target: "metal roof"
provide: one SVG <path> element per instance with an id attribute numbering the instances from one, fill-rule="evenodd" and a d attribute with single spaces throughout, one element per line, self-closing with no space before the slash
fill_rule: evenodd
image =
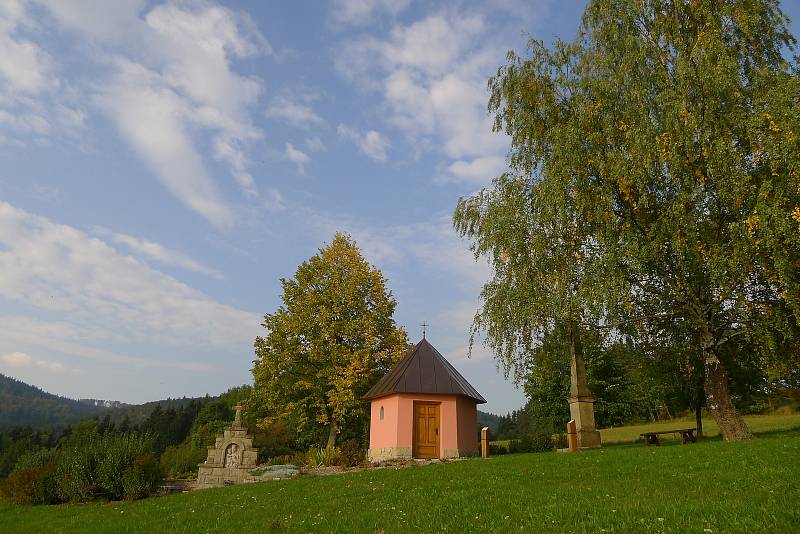
<path id="1" fill-rule="evenodd" d="M 479 404 L 487 402 L 445 358 L 424 337 L 397 365 L 364 395 L 364 399 L 373 399 L 396 393 L 413 393 L 459 395 L 467 397 Z"/>

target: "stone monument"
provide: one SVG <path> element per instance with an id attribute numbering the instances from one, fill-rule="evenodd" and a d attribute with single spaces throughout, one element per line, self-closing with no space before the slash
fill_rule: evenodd
<path id="1" fill-rule="evenodd" d="M 256 467 L 257 457 L 257 449 L 252 447 L 253 439 L 247 432 L 247 428 L 242 425 L 241 418 L 242 405 L 236 405 L 235 419 L 232 425 L 224 430 L 223 434 L 217 436 L 215 444 L 208 447 L 208 459 L 203 463 L 199 467 L 196 489 L 200 489 L 256 481 L 260 478 L 251 476 L 250 471 Z"/>
<path id="2" fill-rule="evenodd" d="M 575 423 L 577 438 L 577 445 L 579 449 L 596 448 L 601 447 L 601 434 L 596 430 L 593 409 L 594 398 L 592 397 L 589 389 L 582 349 L 573 340 L 571 366 L 571 380 L 569 404 L 571 417 Z"/>

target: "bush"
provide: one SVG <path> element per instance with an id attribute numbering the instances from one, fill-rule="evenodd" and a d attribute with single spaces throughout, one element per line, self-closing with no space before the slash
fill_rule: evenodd
<path id="1" fill-rule="evenodd" d="M 122 477 L 122 484 L 124 497 L 128 500 L 133 500 L 147 497 L 157 489 L 158 485 L 162 478 L 160 466 L 152 453 L 147 453 L 138 457 L 135 461 L 133 466 L 127 468 Z"/>
<path id="2" fill-rule="evenodd" d="M 160 464 L 162 472 L 169 478 L 195 478 L 198 470 L 198 464 L 202 463 L 207 457 L 207 449 L 200 449 L 190 440 L 188 440 L 179 445 L 168 446 L 161 455 Z"/>
<path id="3" fill-rule="evenodd" d="M 562 449 L 568 447 L 568 437 L 566 433 L 557 433 L 552 436 L 553 441 L 553 445 L 555 449 Z"/>
<path id="4" fill-rule="evenodd" d="M 539 432 L 530 435 L 527 442 L 529 447 L 529 452 L 548 452 L 553 451 L 554 447 L 551 433 L 545 433 Z"/>
<path id="5" fill-rule="evenodd" d="M 142 467 L 137 462 L 153 450 L 153 440 L 151 436 L 135 433 L 128 433 L 119 435 L 90 433 L 78 437 L 64 448 L 60 455 L 55 474 L 58 485 L 58 494 L 62 500 L 72 502 L 83 502 L 102 496 L 114 500 L 120 500 L 129 494 L 139 494 L 135 491 L 128 492 L 125 486 L 126 474 L 131 468 Z M 161 479 L 161 473 L 156 462 L 156 470 L 147 469 L 146 476 Z M 128 483 L 132 484 L 138 477 L 146 474 L 135 475 L 128 475 Z"/>
<path id="6" fill-rule="evenodd" d="M 490 456 L 501 455 L 507 454 L 510 449 L 511 442 L 515 441 L 517 440 L 512 440 L 509 443 L 509 449 L 502 445 L 490 443 L 488 445 L 488 452 Z"/>
<path id="7" fill-rule="evenodd" d="M 54 465 L 43 466 L 19 469 L 14 471 L 6 478 L 0 481 L 0 494 L 5 501 L 11 504 L 23 505 L 32 504 L 53 504 L 58 502 L 58 496 L 54 490 L 55 484 L 52 475 L 54 471 Z"/>
<path id="8" fill-rule="evenodd" d="M 363 449 L 358 440 L 354 439 L 348 439 L 342 443 L 339 458 L 339 465 L 346 467 L 352 467 L 360 465 L 364 463 L 366 459 L 366 451 Z"/>
<path id="9" fill-rule="evenodd" d="M 552 437 L 549 433 L 535 432 L 537 433 L 528 434 L 517 440 L 510 440 L 508 452 L 513 453 L 519 453 L 542 452 L 552 451 L 554 447 Z"/>

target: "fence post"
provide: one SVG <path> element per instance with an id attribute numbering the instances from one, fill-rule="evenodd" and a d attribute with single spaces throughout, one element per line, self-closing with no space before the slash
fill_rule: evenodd
<path id="1" fill-rule="evenodd" d="M 481 431 L 481 454 L 483 458 L 489 458 L 488 440 L 489 442 L 489 427 L 483 427 Z"/>
<path id="2" fill-rule="evenodd" d="M 567 424 L 567 428 L 568 446 L 570 452 L 575 452 L 578 450 L 577 437 L 576 425 L 575 420 L 570 420 Z"/>

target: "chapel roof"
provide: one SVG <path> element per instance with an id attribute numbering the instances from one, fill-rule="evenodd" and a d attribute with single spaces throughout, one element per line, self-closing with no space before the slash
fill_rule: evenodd
<path id="1" fill-rule="evenodd" d="M 456 395 L 464 396 L 473 400 L 480 404 L 487 402 L 447 360 L 424 338 L 386 375 L 366 393 L 363 398 L 369 400 L 397 393 L 414 393 Z"/>

